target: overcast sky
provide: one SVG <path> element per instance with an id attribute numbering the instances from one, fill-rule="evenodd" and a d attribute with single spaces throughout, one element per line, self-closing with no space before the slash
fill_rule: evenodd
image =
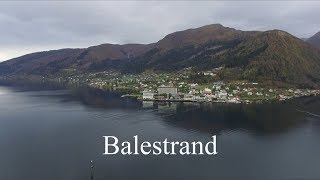
<path id="1" fill-rule="evenodd" d="M 52 49 L 86 47 L 106 43 L 148 43 L 155 42 L 162 38 L 167 34 L 175 31 L 202 26 L 208 24 L 219 23 L 225 26 L 231 27 L 242 30 L 258 30 L 281 29 L 299 37 L 309 37 L 320 30 L 320 2 L 312 1 L 307 2 L 273 1 L 258 2 L 250 1 L 246 2 L 226 1 L 204 1 L 200 2 L 192 1 L 164 1 L 160 2 L 138 1 L 130 1 L 114 2 L 106 1 L 86 2 L 82 1 L 56 2 L 51 1 L 43 2 L 36 2 L 17 1 L 15 2 L 0 2 L 0 61 L 5 60 L 22 55 L 27 53 Z"/>

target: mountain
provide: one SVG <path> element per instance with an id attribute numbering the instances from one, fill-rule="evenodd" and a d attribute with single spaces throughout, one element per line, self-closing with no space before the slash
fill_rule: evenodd
<path id="1" fill-rule="evenodd" d="M 231 28 L 225 27 L 220 24 L 210 24 L 212 25 L 208 25 L 193 29 L 189 29 L 172 33 L 166 36 L 155 44 L 160 49 L 164 49 L 166 50 L 191 45 L 195 45 L 195 46 L 203 44 L 208 42 L 209 41 L 228 41 L 241 38 L 255 32 L 246 32 L 238 30 Z"/>
<path id="2" fill-rule="evenodd" d="M 32 74 L 39 74 L 43 75 L 48 74 L 53 74 L 59 72 L 64 69 L 89 70 L 99 70 L 101 66 L 106 61 L 110 61 L 122 59 L 129 59 L 144 53 L 154 45 L 130 44 L 121 45 L 113 44 L 101 44 L 103 45 L 93 46 L 88 48 L 82 49 L 65 49 L 48 51 L 40 52 L 29 54 L 16 58 L 6 61 L 0 64 L 0 73 L 10 73 L 17 74 L 21 73 Z M 95 67 L 99 65 L 99 68 Z"/>
<path id="3" fill-rule="evenodd" d="M 278 30 L 273 30 L 260 33 L 256 36 L 245 41 L 240 44 L 230 52 L 230 54 L 225 61 L 227 66 L 232 67 L 241 67 L 245 70 L 243 74 L 245 79 L 250 79 L 255 80 L 259 79 L 285 82 L 297 84 L 305 84 L 320 83 L 320 51 L 299 39 L 286 32 Z"/>
<path id="4" fill-rule="evenodd" d="M 155 46 L 153 45 L 155 44 L 146 44 L 148 45 L 140 44 L 126 44 L 122 45 L 108 44 L 104 44 L 96 46 L 90 47 L 85 50 L 77 57 L 76 61 L 74 61 L 72 65 L 75 69 L 95 71 L 103 70 L 107 67 L 110 66 L 115 67 L 119 62 L 121 60 L 123 61 L 133 59 L 145 53 Z"/>
<path id="5" fill-rule="evenodd" d="M 230 79 L 239 78 L 248 79 L 254 81 L 276 81 L 302 85 L 303 86 L 312 86 L 320 82 L 320 51 L 310 45 L 286 32 L 279 30 L 275 30 L 263 32 L 242 32 L 231 29 L 227 29 L 228 36 L 218 39 L 211 39 L 199 44 L 194 43 L 192 44 L 172 49 L 163 53 L 159 54 L 159 50 L 155 50 L 144 58 L 140 59 L 133 59 L 125 69 L 136 70 L 140 67 L 142 71 L 146 69 L 165 71 L 174 71 L 182 68 L 191 66 L 201 70 L 211 69 L 215 67 L 225 66 L 230 69 L 237 69 L 231 75 Z"/>
<path id="6" fill-rule="evenodd" d="M 224 48 L 229 48 L 230 44 L 234 42 L 237 43 L 249 36 L 258 32 L 245 32 L 225 27 L 219 24 L 213 24 L 197 28 L 176 32 L 168 35 L 158 42 L 151 44 L 127 44 L 123 45 L 111 44 L 104 44 L 83 49 L 65 49 L 34 53 L 12 59 L 0 64 L 0 73 L 7 73 L 46 74 L 50 74 L 58 72 L 64 69 L 72 69 L 90 71 L 102 70 L 121 66 L 122 68 L 129 63 L 134 63 L 132 71 L 137 71 L 139 68 L 147 68 L 154 66 L 160 66 L 154 69 L 162 69 L 166 70 L 166 67 L 160 68 L 162 65 L 167 66 L 166 61 L 170 61 L 170 55 L 180 59 L 175 60 L 177 63 L 182 57 L 186 57 L 195 52 L 178 52 L 183 49 L 189 51 L 191 46 L 196 49 L 195 51 L 203 51 L 203 47 L 206 46 L 206 51 L 213 51 L 209 49 L 215 47 L 219 49 Z M 196 58 L 192 58 L 187 61 L 192 61 Z M 171 66 L 181 66 L 178 64 Z M 144 64 L 148 65 L 145 67 Z"/>
<path id="7" fill-rule="evenodd" d="M 3 62 L 0 65 L 0 73 L 9 73 L 13 74 L 28 73 L 28 74 L 35 73 L 35 74 L 40 73 L 45 73 L 45 71 L 49 73 L 54 73 L 65 67 L 68 67 L 80 54 L 86 50 L 84 49 L 61 49 L 59 50 L 55 50 L 40 52 L 29 54 Z"/>
<path id="8" fill-rule="evenodd" d="M 320 48 L 320 32 L 317 33 L 308 39 L 307 38 L 307 42 L 319 48 Z"/>
<path id="9" fill-rule="evenodd" d="M 254 81 L 276 81 L 306 86 L 314 86 L 320 82 L 320 50 L 284 31 L 278 30 L 274 30 L 262 32 L 254 31 L 242 31 L 231 28 L 225 27 L 219 24 L 212 24 L 193 29 L 189 29 L 172 33 L 155 43 L 149 44 L 127 44 L 123 45 L 107 44 L 81 49 L 66 49 L 35 53 L 23 56 L 4 62 L 0 64 L 0 74 L 29 74 L 52 75 L 66 71 L 101 71 L 109 69 L 115 69 L 127 73 L 139 73 L 147 70 L 158 71 L 176 71 L 188 67 L 192 67 L 196 70 L 207 70 L 218 67 L 224 66 L 227 70 L 225 77 L 231 79 L 248 79 Z"/>
<path id="10" fill-rule="evenodd" d="M 136 72 L 140 72 L 149 69 L 161 71 L 173 71 L 192 66 L 197 67 L 206 61 L 210 61 L 214 59 L 214 57 L 234 47 L 243 41 L 259 33 L 255 31 L 242 31 L 231 28 L 225 27 L 219 24 L 213 24 L 194 29 L 190 29 L 173 33 L 166 36 L 155 44 L 154 48 L 153 48 L 143 55 L 129 61 L 123 69 Z"/>

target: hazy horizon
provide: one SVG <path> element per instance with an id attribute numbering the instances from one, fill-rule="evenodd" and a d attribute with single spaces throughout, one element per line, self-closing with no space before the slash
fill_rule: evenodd
<path id="1" fill-rule="evenodd" d="M 262 31 L 274 29 L 280 29 L 288 32 L 300 38 L 308 38 L 320 30 L 320 22 L 317 20 L 320 15 L 320 2 L 308 1 L 309 2 L 285 1 L 280 2 L 268 1 L 261 2 L 243 1 L 239 2 L 227 1 L 208 1 L 196 2 L 188 1 L 184 2 L 180 1 L 164 2 L 136 2 L 132 1 L 126 2 L 82 2 L 32 2 L 21 1 L 17 2 L 0 2 L 0 32 L 2 35 L 0 46 L 0 61 L 6 60 L 26 54 L 34 52 L 66 48 L 84 48 L 105 43 L 123 44 L 130 43 L 140 43 L 144 44 L 156 42 L 168 34 L 176 31 L 199 27 L 204 25 L 220 23 L 224 26 L 242 30 L 255 30 Z"/>

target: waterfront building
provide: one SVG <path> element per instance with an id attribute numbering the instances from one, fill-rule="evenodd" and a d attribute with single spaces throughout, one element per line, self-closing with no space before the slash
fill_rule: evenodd
<path id="1" fill-rule="evenodd" d="M 154 98 L 154 92 L 148 90 L 144 90 L 146 91 L 143 91 L 143 99 L 148 100 L 153 100 Z"/>
<path id="2" fill-rule="evenodd" d="M 184 96 L 184 100 L 188 101 L 192 101 L 193 99 L 193 95 L 189 94 L 185 94 Z"/>
<path id="3" fill-rule="evenodd" d="M 198 96 L 193 96 L 193 101 L 207 101 L 207 97 L 202 95 L 196 95 Z"/>

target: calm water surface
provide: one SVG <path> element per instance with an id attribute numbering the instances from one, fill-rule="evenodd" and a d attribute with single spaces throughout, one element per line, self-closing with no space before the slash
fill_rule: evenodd
<path id="1" fill-rule="evenodd" d="M 290 102 L 279 104 L 232 105 L 228 104 L 164 104 L 155 104 L 148 102 L 139 102 L 129 99 L 120 98 L 118 94 L 109 93 L 83 88 L 68 90 L 46 90 L 8 87 L 0 86 L 0 180 L 90 180 L 90 159 L 95 161 L 94 179 L 98 180 L 121 179 L 185 179 L 256 180 L 320 179 L 320 111 L 320 97 L 304 98 Z M 139 139 L 151 141 L 168 139 L 178 141 L 182 140 L 208 142 L 212 135 L 217 135 L 218 145 L 218 155 L 214 156 L 113 156 L 104 156 L 104 135 L 115 135 L 121 140 L 132 140 L 133 135 L 139 135 Z"/>

